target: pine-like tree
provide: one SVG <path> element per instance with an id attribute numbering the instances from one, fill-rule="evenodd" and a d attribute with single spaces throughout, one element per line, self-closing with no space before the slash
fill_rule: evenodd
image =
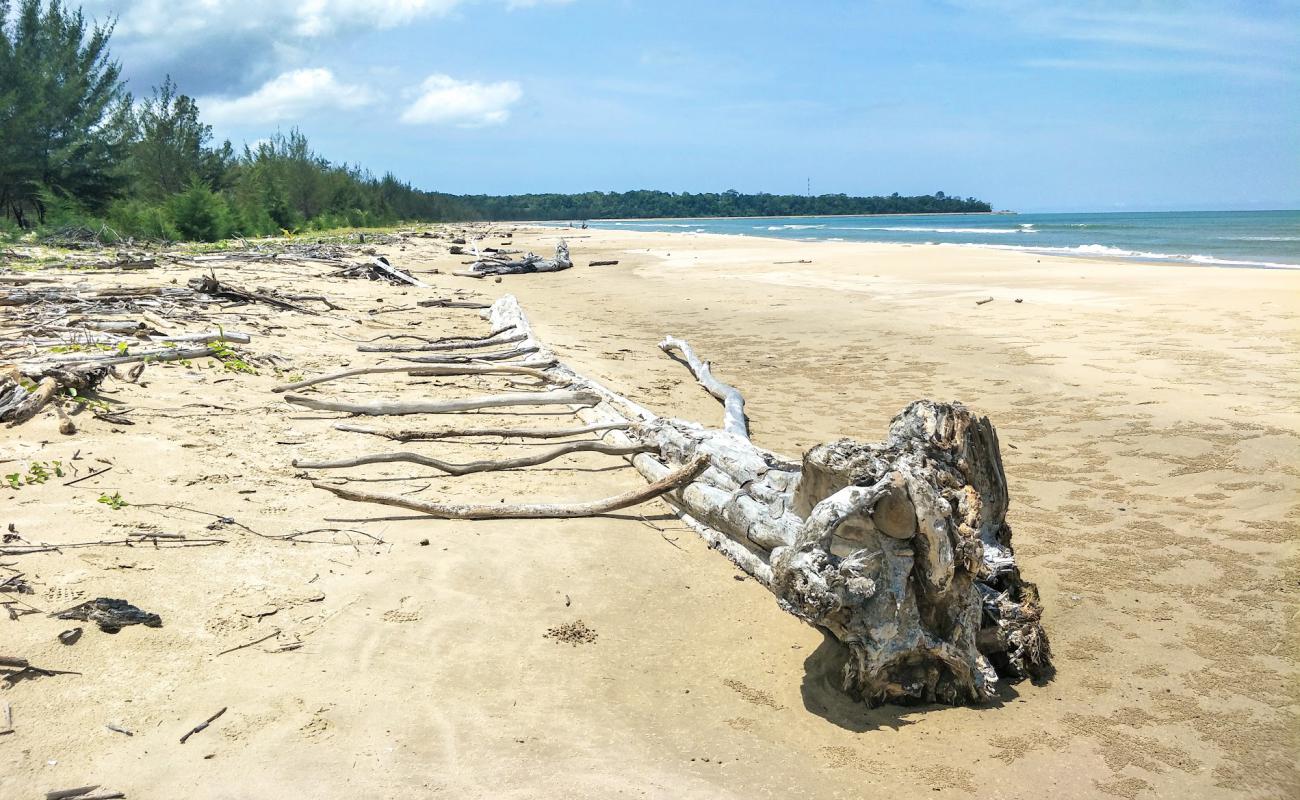
<path id="1" fill-rule="evenodd" d="M 47 197 L 66 199 L 93 210 L 101 207 L 116 194 L 125 179 L 121 167 L 130 137 L 130 98 L 120 81 L 120 64 L 110 59 L 107 47 L 113 24 L 88 24 L 80 9 L 68 12 L 58 0 L 23 0 L 11 20 L 11 0 L 0 0 L 0 213 L 27 227 L 44 221 Z"/>

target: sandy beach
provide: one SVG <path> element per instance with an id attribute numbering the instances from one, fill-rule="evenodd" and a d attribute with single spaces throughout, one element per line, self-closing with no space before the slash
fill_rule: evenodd
<path id="1" fill-rule="evenodd" d="M 0 558 L 0 580 L 19 570 L 35 593 L 0 596 L 53 612 L 95 597 L 120 597 L 162 616 L 164 626 L 107 634 L 90 625 L 71 647 L 55 637 L 73 624 L 38 614 L 0 620 L 0 653 L 65 673 L 0 688 L 15 730 L 0 737 L 0 798 L 39 797 L 50 790 L 97 783 L 132 798 L 359 797 L 667 797 L 1283 798 L 1300 792 L 1300 637 L 1300 272 L 1134 264 L 974 248 L 787 241 L 723 236 L 517 227 L 512 246 L 547 254 L 565 236 L 578 266 L 568 271 L 482 281 L 450 275 L 461 264 L 440 239 L 412 238 L 376 249 L 433 286 L 427 290 L 330 277 L 320 264 L 264 262 L 216 268 L 238 283 L 322 294 L 344 309 L 313 317 L 256 305 L 230 310 L 225 328 L 253 335 L 241 352 L 287 360 L 249 376 L 198 363 L 149 366 L 140 385 L 108 382 L 103 397 L 131 408 L 129 426 L 77 414 L 78 434 L 61 436 L 53 411 L 0 434 L 0 473 L 56 460 L 90 480 L 0 488 L 0 521 L 30 543 L 70 544 L 151 531 L 224 540 L 212 548 L 91 547 Z M 1019 565 L 1041 591 L 1058 674 L 1047 684 L 1016 683 L 983 708 L 861 706 L 839 692 L 835 647 L 680 524 L 660 501 L 603 518 L 455 523 L 342 500 L 312 487 L 290 461 L 406 449 L 455 460 L 526 450 L 494 439 L 400 445 L 331 428 L 344 415 L 297 409 L 269 390 L 282 380 L 381 362 L 355 341 L 393 333 L 482 335 L 487 325 L 471 310 L 417 307 L 414 301 L 456 293 L 488 302 L 511 292 L 565 363 L 654 410 L 717 426 L 721 407 L 655 345 L 666 333 L 685 338 L 745 395 L 755 442 L 789 456 L 838 437 L 880 440 L 893 416 L 914 399 L 960 400 L 993 420 L 1002 441 Z M 522 471 L 452 478 L 400 463 L 341 471 L 367 490 L 482 501 L 593 499 L 644 483 L 622 460 L 587 453 Z M 500 376 L 451 380 L 373 376 L 308 389 L 324 398 L 449 398 L 507 390 Z M 200 276 L 201 268 L 173 266 L 121 274 L 51 271 L 67 284 L 153 286 Z M 455 419 L 516 426 L 572 420 L 567 411 L 510 410 Z M 574 645 L 547 638 L 547 630 L 580 620 L 597 635 Z M 451 420 L 411 417 L 362 420 L 383 429 L 437 427 Z M 178 738 L 222 707 L 228 711 L 183 745 Z M 97 499 L 117 493 L 130 504 L 117 510 Z M 309 530 L 298 543 L 268 538 Z"/>

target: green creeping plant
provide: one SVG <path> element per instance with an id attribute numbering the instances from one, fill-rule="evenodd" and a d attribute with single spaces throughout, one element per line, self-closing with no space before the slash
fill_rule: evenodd
<path id="1" fill-rule="evenodd" d="M 97 501 L 108 506 L 114 510 L 118 510 L 130 504 L 120 496 L 120 492 L 116 492 L 111 496 L 102 492 Z"/>

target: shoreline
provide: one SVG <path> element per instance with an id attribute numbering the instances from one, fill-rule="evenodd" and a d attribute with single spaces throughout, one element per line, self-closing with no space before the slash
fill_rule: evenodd
<path id="1" fill-rule="evenodd" d="M 672 231 L 614 228 L 576 228 L 566 225 L 536 222 L 492 223 L 495 224 L 514 224 L 539 227 L 550 230 L 595 230 L 641 234 L 655 234 L 693 236 L 718 236 L 781 242 L 857 244 L 880 246 L 955 248 L 974 248 L 1005 252 L 1019 252 L 1034 255 L 1135 264 L 1151 266 L 1178 266 L 1268 270 L 1300 270 L 1300 264 L 1272 261 L 1247 261 L 1195 254 L 1141 254 L 1137 251 L 1128 251 L 1124 254 L 1112 254 L 1095 252 L 1069 252 L 1072 248 L 1045 246 L 1041 247 L 974 242 L 904 242 L 860 239 L 832 238 L 783 237 L 754 233 L 694 231 Z M 820 218 L 827 215 L 812 215 L 805 217 L 707 218 L 712 219 L 775 219 Z M 1092 244 L 1079 246 L 1117 249 L 1109 245 Z M 922 216 L 918 215 L 850 215 L 854 217 L 879 216 Z M 602 222 L 633 221 L 658 221 L 654 220 L 602 220 Z M 685 220 L 706 218 L 679 218 Z"/>
<path id="2" fill-rule="evenodd" d="M 1116 255 L 1086 252 L 1063 252 L 1057 249 L 982 243 L 908 242 L 841 239 L 819 239 L 773 236 L 760 234 L 681 231 L 665 231 L 617 228 L 590 228 L 584 229 L 539 223 L 518 222 L 514 223 L 499 223 L 536 227 L 544 231 L 574 231 L 580 233 L 595 231 L 612 234 L 677 236 L 684 237 L 718 237 L 724 240 L 733 239 L 740 241 L 759 240 L 764 242 L 811 245 L 825 244 L 838 245 L 858 245 L 887 248 L 911 248 L 968 249 L 1076 261 L 1174 268 L 1178 267 L 1287 272 L 1300 270 L 1300 264 L 1288 264 L 1280 262 L 1235 262 L 1227 259 L 1193 260 L 1208 257 L 1171 255 L 1164 258 L 1149 258 L 1133 255 Z"/>

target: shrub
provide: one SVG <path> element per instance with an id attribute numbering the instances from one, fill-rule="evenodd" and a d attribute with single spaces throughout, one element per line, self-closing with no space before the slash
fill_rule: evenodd
<path id="1" fill-rule="evenodd" d="M 195 241 L 214 242 L 229 236 L 233 228 L 233 218 L 226 201 L 200 181 L 194 180 L 183 193 L 172 197 L 168 202 L 172 223 L 182 238 Z"/>
<path id="2" fill-rule="evenodd" d="M 138 200 L 117 201 L 110 206 L 108 214 L 110 225 L 122 236 L 153 240 L 170 241 L 179 240 L 181 236 L 172 222 L 168 208 Z"/>

